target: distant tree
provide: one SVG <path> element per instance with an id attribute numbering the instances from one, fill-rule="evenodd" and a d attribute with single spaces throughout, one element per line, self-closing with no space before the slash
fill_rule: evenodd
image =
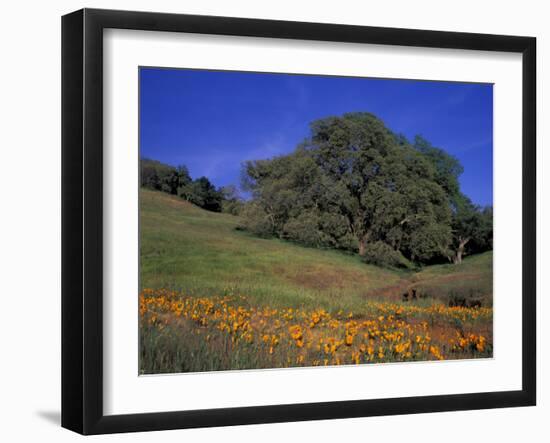
<path id="1" fill-rule="evenodd" d="M 475 247 L 476 252 L 481 252 L 493 249 L 493 206 L 486 206 L 480 209 L 481 215 L 481 230 L 479 231 L 480 235 L 474 238 L 473 242 Z"/>
<path id="2" fill-rule="evenodd" d="M 154 160 L 144 159 L 140 160 L 141 166 L 141 185 L 152 189 L 161 190 L 165 192 L 170 192 L 171 190 L 170 186 L 174 172 L 174 168 Z"/>
<path id="3" fill-rule="evenodd" d="M 157 190 L 161 189 L 159 176 L 157 172 L 157 168 L 155 162 L 151 160 L 145 159 L 140 159 L 140 182 L 141 186 L 151 189 Z"/>
<path id="4" fill-rule="evenodd" d="M 179 165 L 176 172 L 178 177 L 177 184 L 177 195 L 184 199 L 188 201 L 192 198 L 193 187 L 192 185 L 193 181 L 186 166 L 184 165 Z"/>
<path id="5" fill-rule="evenodd" d="M 200 177 L 200 178 L 192 182 L 190 186 L 191 190 L 189 201 L 207 210 L 217 212 L 221 212 L 222 202 L 222 195 L 210 182 L 207 177 Z"/>
<path id="6" fill-rule="evenodd" d="M 492 249 L 493 226 L 492 222 L 493 216 L 492 211 L 492 207 L 481 208 L 473 204 L 469 198 L 462 194 L 458 197 L 452 219 L 452 225 L 453 239 L 448 257 L 450 261 L 456 264 L 461 264 L 464 255 L 468 252 L 467 246 L 471 252 L 481 252 Z"/>
<path id="7" fill-rule="evenodd" d="M 221 191 L 216 189 L 205 176 L 193 181 L 186 166 L 182 165 L 175 167 L 167 165 L 155 160 L 146 159 L 142 159 L 140 163 L 141 165 L 141 186 L 179 196 L 184 199 L 210 211 L 220 212 L 222 209 L 223 196 Z"/>
<path id="8" fill-rule="evenodd" d="M 140 159 L 141 171 L 141 185 L 148 188 L 161 191 L 172 194 L 177 194 L 179 185 L 179 170 L 173 166 L 167 165 L 155 160 L 145 159 Z"/>
<path id="9" fill-rule="evenodd" d="M 418 135 L 414 139 L 413 145 L 416 150 L 424 155 L 434 166 L 436 173 L 434 177 L 437 183 L 441 185 L 447 194 L 452 214 L 452 241 L 447 255 L 448 260 L 456 264 L 460 264 L 464 255 L 468 253 L 481 252 L 492 249 L 492 222 L 493 218 L 492 207 L 481 208 L 473 204 L 460 190 L 459 177 L 463 172 L 463 168 L 458 159 L 439 148 L 434 147 L 429 141 Z"/>

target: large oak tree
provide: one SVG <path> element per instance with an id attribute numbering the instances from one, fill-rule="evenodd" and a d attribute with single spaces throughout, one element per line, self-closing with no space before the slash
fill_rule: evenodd
<path id="1" fill-rule="evenodd" d="M 245 213 L 245 227 L 262 235 L 272 235 L 318 246 L 329 246 L 357 251 L 364 256 L 371 245 L 383 243 L 396 254 L 417 261 L 427 261 L 437 255 L 445 254 L 451 244 L 451 210 L 447 191 L 436 179 L 438 171 L 425 155 L 393 134 L 380 119 L 369 113 L 349 113 L 342 116 L 322 119 L 311 123 L 311 135 L 291 154 L 267 160 L 250 161 L 245 164 L 243 185 L 252 193 L 253 198 Z"/>

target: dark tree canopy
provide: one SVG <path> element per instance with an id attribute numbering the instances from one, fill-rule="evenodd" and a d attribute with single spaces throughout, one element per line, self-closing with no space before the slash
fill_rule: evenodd
<path id="1" fill-rule="evenodd" d="M 221 212 L 222 206 L 222 195 L 206 177 L 201 177 L 190 184 L 191 192 L 188 198 L 188 201 L 208 210 L 216 212 Z"/>
<path id="2" fill-rule="evenodd" d="M 424 154 L 392 133 L 377 117 L 368 113 L 350 113 L 340 117 L 332 117 L 314 121 L 311 126 L 311 137 L 304 142 L 291 154 L 267 160 L 251 161 L 244 165 L 244 184 L 252 193 L 254 199 L 246 210 L 244 227 L 263 236 L 276 236 L 315 246 L 332 247 L 356 251 L 362 256 L 368 257 L 373 248 L 390 257 L 393 263 L 404 263 L 408 260 L 427 261 L 438 255 L 445 256 L 452 242 L 451 219 L 452 214 L 447 190 L 438 180 L 439 171 L 434 163 Z"/>

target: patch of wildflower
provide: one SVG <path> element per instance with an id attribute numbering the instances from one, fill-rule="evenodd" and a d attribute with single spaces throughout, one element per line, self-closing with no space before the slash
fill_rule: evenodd
<path id="1" fill-rule="evenodd" d="M 267 306 L 255 307 L 250 305 L 246 297 L 233 294 L 210 297 L 199 297 L 165 289 L 144 289 L 139 297 L 139 311 L 142 324 L 157 328 L 163 328 L 169 325 L 176 328 L 190 323 L 209 346 L 228 342 L 230 346 L 219 346 L 221 352 L 255 353 L 286 366 L 311 366 L 423 360 L 437 360 L 462 358 L 487 357 L 492 356 L 492 341 L 488 334 L 479 329 L 479 323 L 490 324 L 492 317 L 492 308 L 469 308 L 461 307 L 402 305 L 391 303 L 366 303 L 361 312 L 329 312 L 323 309 L 311 310 L 293 307 L 275 309 Z"/>

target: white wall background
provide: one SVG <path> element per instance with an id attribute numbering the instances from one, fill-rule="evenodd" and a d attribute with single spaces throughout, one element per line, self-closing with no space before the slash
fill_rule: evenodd
<path id="1" fill-rule="evenodd" d="M 538 73 L 539 227 L 550 221 L 549 182 L 542 173 L 550 173 L 549 157 L 542 152 L 544 136 L 548 134 L 550 91 L 544 88 L 542 78 L 550 76 L 550 31 L 545 1 L 464 1 L 451 3 L 436 0 L 396 0 L 391 2 L 201 0 L 192 2 L 134 0 L 84 1 L 53 0 L 3 3 L 0 41 L 0 438 L 9 442 L 42 440 L 60 442 L 80 440 L 84 438 L 60 428 L 60 16 L 83 7 L 141 10 L 536 36 L 538 38 Z M 545 377 L 550 368 L 549 352 L 544 344 L 550 339 L 550 327 L 543 322 L 548 304 L 543 295 L 550 289 L 549 258 L 540 251 L 550 248 L 549 236 L 539 228 L 539 407 L 175 431 L 95 437 L 94 441 L 166 441 L 268 442 L 311 440 L 322 441 L 384 439 L 385 442 L 544 441 L 549 433 L 546 422 L 550 413 L 550 384 Z"/>

